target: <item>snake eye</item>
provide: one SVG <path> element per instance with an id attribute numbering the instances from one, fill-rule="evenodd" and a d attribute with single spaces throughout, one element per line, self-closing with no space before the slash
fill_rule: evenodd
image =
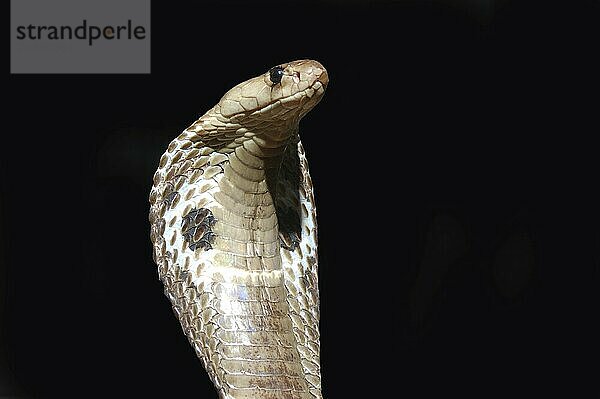
<path id="1" fill-rule="evenodd" d="M 277 84 L 280 83 L 283 76 L 284 72 L 283 68 L 280 66 L 275 66 L 269 70 L 270 79 L 273 84 Z"/>

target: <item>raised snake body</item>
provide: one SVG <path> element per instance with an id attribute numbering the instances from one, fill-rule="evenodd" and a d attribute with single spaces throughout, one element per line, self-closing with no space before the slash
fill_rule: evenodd
<path id="1" fill-rule="evenodd" d="M 172 141 L 160 160 L 150 195 L 150 219 L 154 258 L 167 295 L 186 335 L 222 398 L 303 398 L 321 398 L 316 219 L 312 184 L 304 151 L 298 135 L 298 125 L 301 118 L 320 101 L 328 82 L 328 74 L 320 63 L 309 60 L 300 60 L 278 66 L 229 90 L 218 103 Z"/>

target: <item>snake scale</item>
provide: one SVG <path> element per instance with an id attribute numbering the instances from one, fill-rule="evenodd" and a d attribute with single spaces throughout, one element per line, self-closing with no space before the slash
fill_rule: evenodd
<path id="1" fill-rule="evenodd" d="M 322 398 L 321 389 L 316 216 L 313 190 L 305 153 L 298 134 L 299 122 L 321 99 L 328 83 L 328 73 L 321 64 L 312 60 L 299 60 L 276 66 L 263 74 L 239 84 L 227 92 L 218 103 L 172 141 L 160 159 L 149 198 L 151 206 L 149 216 L 154 260 L 167 295 L 186 335 L 222 399 Z"/>

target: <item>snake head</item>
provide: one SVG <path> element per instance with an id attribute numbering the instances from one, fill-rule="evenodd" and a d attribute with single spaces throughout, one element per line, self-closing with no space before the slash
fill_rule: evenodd
<path id="1" fill-rule="evenodd" d="M 241 124 L 245 122 L 274 121 L 296 123 L 320 101 L 328 83 L 328 75 L 326 70 L 319 62 L 312 60 L 299 60 L 275 66 L 261 75 L 239 84 L 227 92 L 222 98 L 217 106 L 217 110 L 223 115 Z"/>

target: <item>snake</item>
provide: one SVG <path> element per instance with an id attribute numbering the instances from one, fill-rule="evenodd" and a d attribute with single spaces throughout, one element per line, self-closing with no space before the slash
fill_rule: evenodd
<path id="1" fill-rule="evenodd" d="M 322 98 L 329 81 L 327 70 L 318 61 L 303 59 L 273 66 L 262 74 L 238 84 L 225 93 L 219 102 L 172 140 L 158 162 L 149 196 L 150 208 L 149 217 L 153 256 L 164 291 L 183 330 L 221 399 L 307 399 L 322 398 L 320 352 L 317 226 L 314 192 L 305 151 L 299 136 L 299 122 Z"/>

